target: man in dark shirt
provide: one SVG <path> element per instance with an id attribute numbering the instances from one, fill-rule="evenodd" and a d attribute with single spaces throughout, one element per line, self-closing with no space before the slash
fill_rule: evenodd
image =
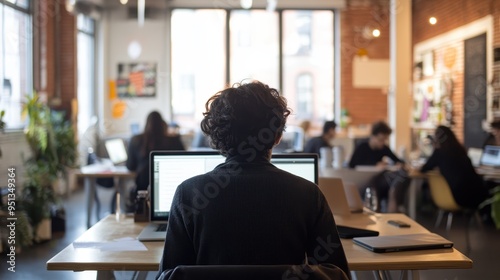
<path id="1" fill-rule="evenodd" d="M 362 165 L 377 166 L 384 169 L 391 163 L 401 168 L 397 171 L 389 171 L 385 170 L 373 178 L 366 187 L 372 187 L 377 193 L 379 202 L 388 198 L 387 207 L 387 212 L 396 212 L 404 200 L 404 195 L 409 184 L 410 180 L 406 171 L 401 167 L 405 167 L 403 161 L 394 154 L 386 144 L 393 130 L 384 122 L 380 121 L 373 124 L 371 134 L 367 142 L 361 143 L 354 151 L 349 164 L 350 169 Z M 380 211 L 380 202 L 378 207 Z"/>
<path id="2" fill-rule="evenodd" d="M 323 147 L 328 147 L 332 148 L 334 146 L 330 143 L 335 137 L 336 132 L 335 131 L 336 127 L 336 123 L 333 121 L 328 121 L 324 123 L 322 135 L 312 138 L 308 141 L 304 149 L 305 154 L 306 153 L 315 153 L 319 155 L 320 157 L 320 149 Z"/>
<path id="3" fill-rule="evenodd" d="M 315 184 L 277 168 L 270 163 L 272 148 L 280 142 L 289 111 L 285 99 L 275 90 L 259 82 L 255 81 L 244 85 L 237 84 L 218 93 L 208 100 L 201 126 L 203 132 L 210 137 L 212 146 L 228 158 L 211 172 L 185 180 L 177 189 L 171 207 L 163 255 L 158 276 L 179 265 L 256 265 L 275 264 L 330 263 L 336 265 L 350 276 L 343 248 L 338 235 L 334 219 L 324 196 Z"/>

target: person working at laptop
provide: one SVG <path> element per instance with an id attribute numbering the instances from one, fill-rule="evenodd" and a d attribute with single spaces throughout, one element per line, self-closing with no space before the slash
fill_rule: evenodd
<path id="1" fill-rule="evenodd" d="M 491 130 L 488 136 L 483 145 L 483 150 L 486 145 L 495 146 L 500 146 L 500 120 L 496 120 L 492 122 L 491 122 L 490 126 Z"/>
<path id="2" fill-rule="evenodd" d="M 169 216 L 164 250 L 157 278 L 161 278 L 170 270 L 179 265 L 228 265 L 303 264 L 307 258 L 308 264 L 327 263 L 335 264 L 350 276 L 344 251 L 337 232 L 334 218 L 322 193 L 314 183 L 279 169 L 270 163 L 272 148 L 279 143 L 290 111 L 285 100 L 277 90 L 257 81 L 244 84 L 236 84 L 215 94 L 207 102 L 201 129 L 211 140 L 211 145 L 226 157 L 225 163 L 219 165 L 211 172 L 190 178 L 179 185 L 174 196 Z"/>
<path id="3" fill-rule="evenodd" d="M 435 131 L 433 140 L 434 150 L 432 154 L 425 164 L 421 168 L 420 172 L 426 172 L 437 167 L 449 185 L 453 196 L 457 204 L 463 207 L 470 208 L 475 208 L 488 197 L 488 192 L 481 177 L 477 174 L 470 160 L 464 147 L 459 142 L 452 130 L 445 126 L 438 126 Z"/>
<path id="4" fill-rule="evenodd" d="M 336 123 L 333 121 L 328 121 L 324 123 L 322 133 L 321 135 L 310 139 L 305 146 L 304 151 L 306 153 L 314 153 L 318 154 L 319 157 L 320 155 L 320 151 L 322 147 L 326 147 L 333 148 L 332 140 L 335 138 L 336 130 L 335 132 L 336 127 Z"/>
<path id="5" fill-rule="evenodd" d="M 160 113 L 155 110 L 148 115 L 145 128 L 143 133 L 133 136 L 129 143 L 128 152 L 128 158 L 126 164 L 128 169 L 137 173 L 136 180 L 135 179 L 136 185 L 135 193 L 139 190 L 146 190 L 149 184 L 149 153 L 154 150 L 185 150 L 180 138 L 178 135 L 168 135 L 168 124 L 163 119 Z M 131 199 L 135 199 L 136 195 L 132 195 Z"/>
<path id="6" fill-rule="evenodd" d="M 397 170 L 384 170 L 380 173 L 372 178 L 366 186 L 358 186 L 365 188 L 369 187 L 377 193 L 378 202 L 375 211 L 380 211 L 380 201 L 387 199 L 387 212 L 397 212 L 401 207 L 404 201 L 404 197 L 407 188 L 410 182 L 408 175 L 404 168 L 404 162 L 395 155 L 386 144 L 391 133 L 392 129 L 383 121 L 379 121 L 372 125 L 371 134 L 367 142 L 361 143 L 354 151 L 349 164 L 350 169 L 359 166 L 377 166 L 383 169 L 392 164 L 395 165 Z"/>

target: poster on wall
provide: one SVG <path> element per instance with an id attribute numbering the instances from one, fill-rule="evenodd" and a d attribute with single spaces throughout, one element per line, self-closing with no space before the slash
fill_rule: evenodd
<path id="1" fill-rule="evenodd" d="M 156 70 L 157 66 L 156 63 L 142 62 L 136 63 L 118 63 L 118 76 L 116 80 L 116 89 L 119 98 L 136 97 L 154 97 L 156 94 Z"/>

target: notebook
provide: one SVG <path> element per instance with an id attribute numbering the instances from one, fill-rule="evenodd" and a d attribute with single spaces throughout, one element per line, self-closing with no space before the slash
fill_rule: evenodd
<path id="1" fill-rule="evenodd" d="M 150 217 L 151 223 L 145 227 L 138 237 L 139 241 L 162 241 L 165 239 L 168 217 L 173 197 L 178 186 L 184 181 L 194 176 L 203 174 L 212 170 L 218 165 L 224 162 L 225 158 L 216 151 L 154 151 L 150 153 L 150 180 L 151 184 L 150 207 Z M 307 154 L 293 153 L 291 154 L 273 154 L 271 161 L 276 167 L 284 170 L 313 182 L 317 184 L 318 176 L 318 159 L 316 154 Z"/>
<path id="2" fill-rule="evenodd" d="M 500 146 L 496 146 L 488 145 L 486 146 L 485 146 L 481 157 L 480 164 L 482 165 L 494 167 L 500 167 Z"/>
<path id="3" fill-rule="evenodd" d="M 441 236 L 434 233 L 422 233 L 418 234 L 394 235 L 387 236 L 365 237 L 357 237 L 352 239 L 354 243 L 376 253 L 381 253 L 405 251 L 415 250 L 438 249 L 449 248 L 453 247 L 453 242 L 446 239 Z"/>

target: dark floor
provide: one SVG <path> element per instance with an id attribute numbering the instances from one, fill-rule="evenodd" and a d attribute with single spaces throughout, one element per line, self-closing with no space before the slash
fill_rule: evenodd
<path id="1" fill-rule="evenodd" d="M 17 254 L 16 273 L 7 272 L 6 254 L 2 253 L 0 257 L 0 279 L 95 279 L 96 272 L 46 271 L 46 261 L 73 241 L 86 230 L 85 223 L 85 201 L 83 191 L 79 190 L 72 194 L 65 202 L 65 206 L 67 217 L 65 233 L 53 237 L 51 241 L 36 245 Z M 429 270 L 420 272 L 420 279 L 425 280 L 437 279 L 448 280 L 477 279 L 500 279 L 500 231 L 495 230 L 492 225 L 485 225 L 481 228 L 473 222 L 470 226 L 470 237 L 472 249 L 470 253 L 466 253 L 464 229 L 465 223 L 463 217 L 455 216 L 451 232 L 448 238 L 455 243 L 455 247 L 474 261 L 473 269 L 463 270 Z M 434 213 L 428 210 L 420 212 L 417 221 L 432 231 L 445 236 L 444 222 L 441 228 L 435 230 L 433 226 L 435 219 Z M 116 279 L 132 279 L 132 272 L 120 272 L 116 274 Z M 359 280 L 368 279 L 373 279 L 371 273 L 362 272 L 357 274 Z M 101 190 L 100 195 L 106 201 L 110 201 L 111 192 Z M 109 208 L 103 205 L 102 215 Z M 149 273 L 148 279 L 152 279 L 155 273 Z"/>

